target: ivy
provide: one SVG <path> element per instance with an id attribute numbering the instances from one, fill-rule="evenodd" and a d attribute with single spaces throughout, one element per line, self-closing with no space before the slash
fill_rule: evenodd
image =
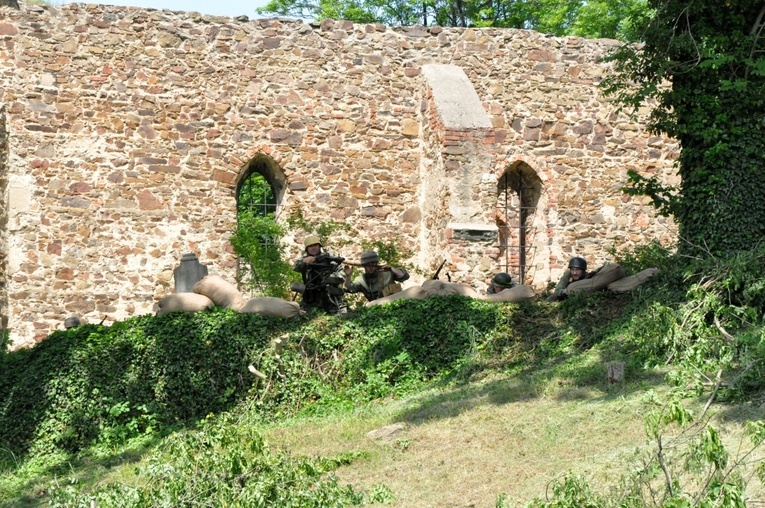
<path id="1" fill-rule="evenodd" d="M 763 20 L 762 3 L 756 0 L 729 1 L 725 0 L 649 0 L 649 6 L 654 14 L 642 20 L 642 46 L 623 45 L 608 58 L 615 63 L 616 72 L 603 82 L 604 91 L 624 107 L 633 109 L 655 100 L 649 126 L 654 133 L 664 133 L 679 140 L 682 152 L 677 165 L 682 184 L 675 192 L 662 186 L 661 182 L 631 174 L 628 192 L 648 195 L 661 213 L 670 214 L 678 221 L 682 252 L 698 254 L 717 254 L 749 248 L 765 236 L 765 186 L 761 182 L 765 143 L 765 40 L 762 36 Z"/>

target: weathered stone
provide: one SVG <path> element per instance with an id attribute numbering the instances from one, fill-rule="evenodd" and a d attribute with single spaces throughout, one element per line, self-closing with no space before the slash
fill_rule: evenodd
<path id="1" fill-rule="evenodd" d="M 161 201 L 148 190 L 145 190 L 137 195 L 138 205 L 139 209 L 144 210 L 158 210 L 163 208 Z"/>

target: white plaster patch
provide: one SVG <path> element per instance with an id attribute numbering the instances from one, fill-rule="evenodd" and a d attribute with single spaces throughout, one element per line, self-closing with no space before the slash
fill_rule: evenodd
<path id="1" fill-rule="evenodd" d="M 8 191 L 9 195 L 8 207 L 9 229 L 12 231 L 18 230 L 22 228 L 22 216 L 32 211 L 32 190 L 33 183 L 30 178 L 17 175 L 11 175 L 9 179 Z"/>
<path id="2" fill-rule="evenodd" d="M 433 93 L 434 100 L 445 127 L 454 129 L 491 128 L 492 124 L 484 109 L 480 99 L 473 85 L 461 67 L 454 65 L 429 64 L 423 66 L 422 71 Z"/>

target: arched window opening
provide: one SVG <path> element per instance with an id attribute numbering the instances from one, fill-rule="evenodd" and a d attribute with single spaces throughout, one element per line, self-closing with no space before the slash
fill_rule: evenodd
<path id="1" fill-rule="evenodd" d="M 252 294 L 271 296 L 283 296 L 287 293 L 289 285 L 286 274 L 288 266 L 282 258 L 283 250 L 281 239 L 284 232 L 282 227 L 277 221 L 280 201 L 284 191 L 286 179 L 282 171 L 271 157 L 260 154 L 251 160 L 242 172 L 236 188 L 237 226 L 231 242 L 237 255 L 237 280 L 240 290 Z"/>
<path id="2" fill-rule="evenodd" d="M 535 171 L 527 163 L 519 162 L 510 168 L 503 174 L 498 183 L 498 194 L 496 219 L 499 233 L 499 260 L 500 268 L 509 274 L 520 283 L 525 283 L 533 255 L 533 243 L 532 238 L 533 232 L 532 221 L 542 190 L 542 183 Z"/>
<path id="3" fill-rule="evenodd" d="M 277 204 L 274 189 L 262 174 L 253 172 L 242 181 L 238 191 L 237 208 L 238 216 L 246 212 L 250 212 L 262 217 L 269 216 L 273 218 L 276 212 Z"/>

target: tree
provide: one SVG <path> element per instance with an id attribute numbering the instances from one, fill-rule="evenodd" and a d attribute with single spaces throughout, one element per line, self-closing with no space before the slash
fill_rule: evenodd
<path id="1" fill-rule="evenodd" d="M 632 174 L 632 192 L 649 194 L 661 212 L 675 217 L 678 222 L 682 250 L 697 253 L 701 251 L 717 254 L 750 248 L 765 236 L 765 185 L 761 180 L 765 175 L 765 43 L 762 33 L 765 4 L 760 0 L 649 0 L 652 15 L 644 17 L 641 23 L 643 45 L 623 45 L 613 56 L 616 72 L 604 82 L 606 93 L 614 96 L 622 105 L 634 108 L 655 101 L 650 118 L 650 128 L 657 133 L 665 133 L 679 141 L 682 153 L 676 164 L 682 181 L 678 190 L 664 187 L 658 181 Z"/>
<path id="2" fill-rule="evenodd" d="M 272 0 L 264 7 L 257 10 L 261 14 L 271 14 L 316 19 L 346 19 L 361 23 L 375 22 L 390 25 L 433 25 L 463 27 L 504 27 L 536 30 L 557 35 L 579 35 L 587 37 L 601 37 L 624 38 L 632 35 L 625 27 L 629 26 L 629 18 L 645 10 L 646 0 L 384 0 Z"/>

